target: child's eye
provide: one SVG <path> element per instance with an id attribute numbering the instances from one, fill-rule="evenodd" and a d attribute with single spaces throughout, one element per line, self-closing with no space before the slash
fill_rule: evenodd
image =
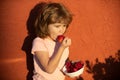
<path id="1" fill-rule="evenodd" d="M 54 27 L 59 28 L 61 26 L 56 26 Z"/>
<path id="2" fill-rule="evenodd" d="M 67 25 L 63 25 L 63 27 L 67 27 Z"/>
<path id="3" fill-rule="evenodd" d="M 67 25 L 55 25 L 56 28 L 65 27 L 67 27 Z"/>

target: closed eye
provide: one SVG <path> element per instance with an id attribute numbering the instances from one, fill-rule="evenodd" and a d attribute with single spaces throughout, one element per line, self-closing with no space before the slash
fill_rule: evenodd
<path id="1" fill-rule="evenodd" d="M 58 28 L 61 26 L 58 25 L 54 27 Z"/>
<path id="2" fill-rule="evenodd" d="M 63 25 L 63 27 L 67 27 L 67 25 Z"/>

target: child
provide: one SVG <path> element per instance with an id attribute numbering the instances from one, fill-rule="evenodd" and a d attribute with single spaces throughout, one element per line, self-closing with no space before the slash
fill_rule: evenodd
<path id="1" fill-rule="evenodd" d="M 58 3 L 46 3 L 46 4 L 43 8 L 39 14 L 38 18 L 37 18 L 35 23 L 36 33 L 37 37 L 33 40 L 33 44 L 32 49 L 31 51 L 33 55 L 34 65 L 34 71 L 33 80 L 64 80 L 65 77 L 61 70 L 64 65 L 67 58 L 68 58 L 69 52 L 68 48 L 71 44 L 71 39 L 67 37 L 65 37 L 63 41 L 61 43 L 56 40 L 57 38 L 57 36 L 62 35 L 66 32 L 66 30 L 71 22 L 72 20 L 72 15 L 70 13 L 62 4 Z"/>

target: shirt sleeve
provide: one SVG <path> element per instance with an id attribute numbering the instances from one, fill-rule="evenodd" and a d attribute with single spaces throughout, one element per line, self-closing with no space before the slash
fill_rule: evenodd
<path id="1" fill-rule="evenodd" d="M 31 52 L 33 55 L 35 52 L 36 51 L 47 51 L 47 48 L 44 43 L 44 40 L 40 39 L 41 38 L 37 38 L 33 40 L 33 42 Z"/>

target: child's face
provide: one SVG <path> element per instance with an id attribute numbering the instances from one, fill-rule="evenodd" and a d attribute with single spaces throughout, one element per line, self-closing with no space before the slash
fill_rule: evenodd
<path id="1" fill-rule="evenodd" d="M 48 30 L 51 38 L 55 40 L 56 39 L 58 35 L 63 35 L 65 33 L 67 26 L 66 24 L 60 23 L 55 23 L 53 24 L 49 24 L 48 26 Z"/>

